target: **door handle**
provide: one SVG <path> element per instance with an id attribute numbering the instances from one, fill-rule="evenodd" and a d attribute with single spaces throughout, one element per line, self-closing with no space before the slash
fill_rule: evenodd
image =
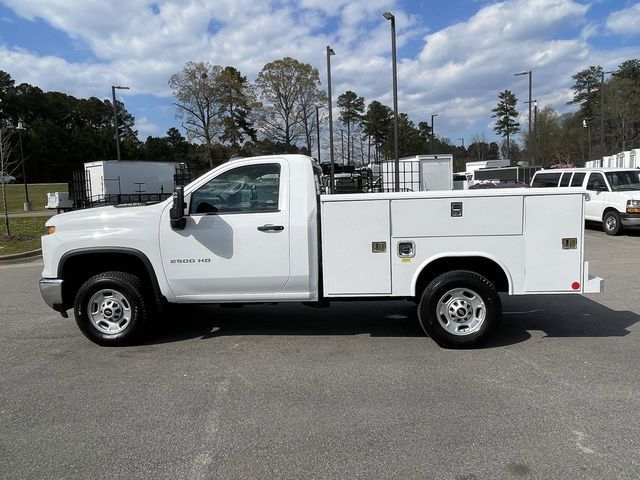
<path id="1" fill-rule="evenodd" d="M 280 225 L 277 225 L 267 224 L 256 228 L 260 231 L 266 232 L 269 231 L 280 231 L 284 230 L 284 226 Z"/>

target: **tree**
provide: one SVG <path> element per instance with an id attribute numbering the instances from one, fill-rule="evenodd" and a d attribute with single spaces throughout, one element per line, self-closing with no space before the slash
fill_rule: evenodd
<path id="1" fill-rule="evenodd" d="M 203 62 L 187 62 L 182 71 L 171 76 L 169 80 L 169 85 L 172 90 L 176 100 L 175 104 L 178 108 L 177 117 L 184 120 L 183 125 L 190 139 L 196 139 L 202 142 L 205 148 L 205 157 L 210 167 L 214 167 L 213 141 L 216 135 L 216 119 L 223 112 L 219 101 L 220 97 L 219 86 L 223 70 L 221 66 Z"/>
<path id="2" fill-rule="evenodd" d="M 305 135 L 309 138 L 310 134 L 308 124 L 309 108 L 314 98 L 321 98 L 319 75 L 318 70 L 310 65 L 288 57 L 265 64 L 255 81 L 259 96 L 263 103 L 261 119 L 261 130 L 265 138 L 277 143 L 281 143 L 289 147 Z"/>
<path id="3" fill-rule="evenodd" d="M 246 78 L 237 69 L 227 66 L 222 71 L 218 79 L 220 113 L 222 126 L 219 138 L 222 144 L 227 144 L 238 150 L 248 140 L 256 140 L 256 130 L 253 126 L 252 111 L 257 105 L 254 93 Z"/>
<path id="4" fill-rule="evenodd" d="M 595 109 L 598 102 L 598 92 L 600 91 L 603 68 L 599 66 L 591 66 L 573 75 L 574 84 L 572 88 L 574 92 L 574 97 L 568 104 L 579 104 L 583 117 L 590 120 L 594 118 Z"/>
<path id="5" fill-rule="evenodd" d="M 494 126 L 494 131 L 503 138 L 506 137 L 506 152 L 507 158 L 509 158 L 510 152 L 510 136 L 519 131 L 519 122 L 517 122 L 518 112 L 516 109 L 517 99 L 515 95 L 509 90 L 505 90 L 499 93 L 499 101 L 496 107 L 491 111 L 494 112 L 491 118 L 497 118 L 496 122 Z"/>
<path id="6" fill-rule="evenodd" d="M 350 146 L 351 142 L 351 126 L 360 120 L 364 112 L 365 105 L 363 97 L 359 96 L 354 91 L 346 91 L 337 98 L 337 105 L 340 109 L 340 120 L 347 128 L 347 165 L 349 165 L 351 161 L 351 150 Z"/>
<path id="7" fill-rule="evenodd" d="M 390 137 L 393 119 L 393 112 L 389 107 L 384 105 L 377 101 L 372 101 L 367 107 L 366 113 L 362 117 L 361 122 L 365 134 L 369 136 L 373 141 L 375 148 L 375 154 L 377 161 L 380 161 L 380 151 L 383 144 L 385 144 Z"/>
<path id="8" fill-rule="evenodd" d="M 8 208 L 5 184 L 5 176 L 11 175 L 18 168 L 18 160 L 12 159 L 13 147 L 11 141 L 11 133 L 8 127 L 4 122 L 0 121 L 0 181 L 2 192 L 3 211 L 6 235 L 11 236 L 8 213 Z"/>
<path id="9" fill-rule="evenodd" d="M 622 62 L 618 67 L 617 71 L 613 73 L 614 78 L 622 79 L 623 78 L 631 80 L 635 82 L 640 82 L 640 59 L 632 59 Z"/>

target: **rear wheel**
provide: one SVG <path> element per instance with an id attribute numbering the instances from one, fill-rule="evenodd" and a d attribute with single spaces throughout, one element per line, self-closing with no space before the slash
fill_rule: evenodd
<path id="1" fill-rule="evenodd" d="M 75 320 L 83 334 L 95 343 L 105 346 L 114 346 L 127 344 L 139 336 L 149 315 L 149 311 L 139 278 L 129 273 L 113 271 L 99 274 L 88 279 L 80 288 L 77 293 L 74 304 Z"/>
<path id="2" fill-rule="evenodd" d="M 418 316 L 423 330 L 439 344 L 444 347 L 457 348 L 475 346 L 482 342 L 493 328 L 501 315 L 501 304 L 499 296 L 493 284 L 484 277 L 474 272 L 461 270 L 446 273 L 439 276 L 429 283 L 422 294 L 418 308 Z"/>
<path id="3" fill-rule="evenodd" d="M 606 234 L 614 236 L 620 234 L 622 230 L 619 214 L 617 211 L 610 210 L 604 214 L 603 219 L 603 228 Z"/>

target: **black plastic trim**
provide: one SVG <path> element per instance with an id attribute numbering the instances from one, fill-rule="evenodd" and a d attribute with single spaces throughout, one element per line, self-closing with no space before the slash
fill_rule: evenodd
<path id="1" fill-rule="evenodd" d="M 142 252 L 136 249 L 125 247 L 86 247 L 66 252 L 61 258 L 58 264 L 57 276 L 62 279 L 65 263 L 71 258 L 88 254 L 111 253 L 117 253 L 121 254 L 132 255 L 141 260 L 145 267 L 150 278 L 155 299 L 159 307 L 166 302 L 166 298 L 162 295 L 156 275 L 152 265 L 147 256 Z"/>

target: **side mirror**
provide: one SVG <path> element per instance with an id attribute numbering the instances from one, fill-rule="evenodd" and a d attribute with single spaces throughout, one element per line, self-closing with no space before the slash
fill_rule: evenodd
<path id="1" fill-rule="evenodd" d="M 184 229 L 186 225 L 186 219 L 184 213 L 186 206 L 184 199 L 184 190 L 183 186 L 178 186 L 174 189 L 173 198 L 173 204 L 170 210 L 170 221 L 172 229 L 180 230 Z"/>

